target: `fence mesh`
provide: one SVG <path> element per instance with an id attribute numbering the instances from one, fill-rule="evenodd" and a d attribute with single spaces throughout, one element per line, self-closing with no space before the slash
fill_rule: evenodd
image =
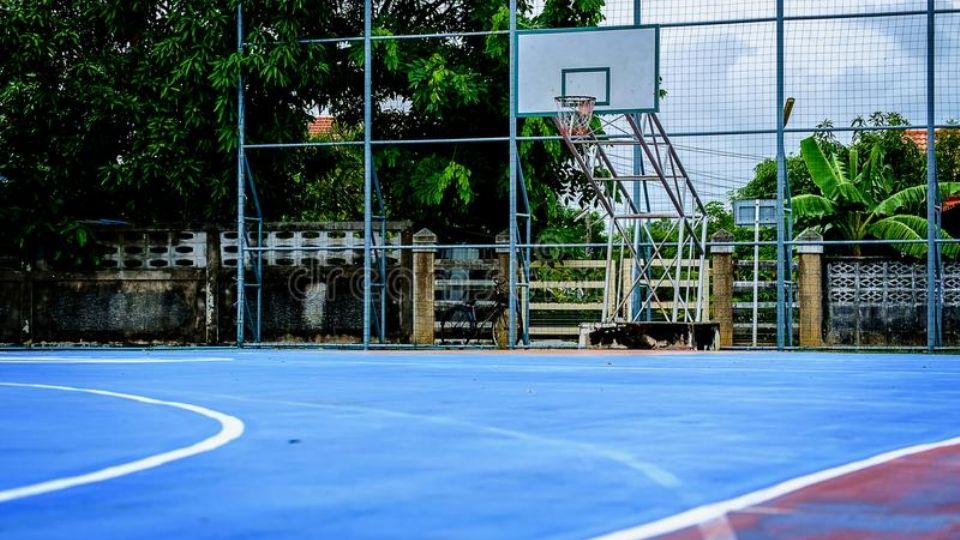
<path id="1" fill-rule="evenodd" d="M 931 123 L 942 127 L 960 119 L 960 0 L 936 0 L 936 48 L 929 52 L 927 0 L 784 0 L 783 65 L 778 65 L 777 0 L 606 0 L 602 25 L 661 24 L 660 74 L 662 91 L 660 117 L 697 191 L 717 215 L 713 228 L 733 228 L 737 242 L 753 241 L 753 227 L 734 227 L 730 215 L 733 198 L 775 198 L 778 117 L 784 104 L 777 102 L 778 73 L 783 74 L 783 94 L 796 102 L 785 135 L 789 183 L 794 195 L 817 190 L 799 155 L 801 140 L 817 134 L 821 141 L 864 149 L 877 140 L 890 146 L 886 158 L 899 187 L 924 185 L 926 178 L 926 126 Z M 505 137 L 509 123 L 500 120 L 507 110 L 505 68 L 488 57 L 489 65 L 474 65 L 493 106 L 482 120 L 458 118 L 456 108 L 421 111 L 423 127 L 412 132 L 435 140 L 430 145 L 403 145 L 405 115 L 431 96 L 389 93 L 383 88 L 401 88 L 414 74 L 388 65 L 391 54 L 409 58 L 429 47 L 441 46 L 442 53 L 431 60 L 440 64 L 479 43 L 507 39 L 482 36 L 433 38 L 427 40 L 377 41 L 374 46 L 373 83 L 375 158 L 379 160 L 380 185 L 388 201 L 400 201 L 422 187 L 415 172 L 388 165 L 401 157 L 479 162 L 472 146 L 442 139 Z M 888 311 L 901 309 L 915 332 L 926 324 L 926 260 L 919 250 L 909 257 L 893 244 L 858 248 L 827 246 L 827 259 L 842 254 L 901 257 L 900 266 L 832 263 L 827 291 L 838 299 L 826 308 L 829 320 L 863 329 L 876 315 L 860 310 L 859 303 Z M 526 292 L 517 293 L 530 309 L 531 335 L 554 338 L 575 335 L 575 323 L 595 318 L 603 306 L 602 290 L 612 287 L 599 260 L 601 248 L 570 250 L 561 266 L 534 266 Z M 738 344 L 770 344 L 776 306 L 775 228 L 767 227 L 756 233 L 763 247 L 739 246 L 735 251 L 733 307 Z M 402 13 L 379 12 L 386 4 L 374 2 L 378 35 L 503 29 L 504 22 L 495 9 L 469 11 L 469 2 L 449 2 L 449 8 L 468 15 L 447 19 L 441 11 L 422 21 L 405 19 Z M 488 289 L 489 274 L 496 263 L 491 252 L 481 256 L 468 251 L 438 254 L 437 317 L 464 300 L 458 287 Z M 321 112 L 348 126 L 360 126 L 362 66 L 357 63 L 358 42 L 349 51 L 342 45 L 328 45 L 341 75 L 354 83 L 355 92 L 327 99 Z M 912 278 L 908 309 L 884 296 L 882 301 L 848 299 L 845 279 L 882 279 L 885 271 Z M 884 336 L 846 333 L 849 327 L 825 327 L 823 335 L 858 345 L 882 344 Z M 502 214 L 487 213 L 464 226 L 504 230 L 512 217 L 505 209 Z M 960 157 L 942 152 L 940 178 L 960 180 Z M 932 51 L 936 78 L 935 116 L 928 119 L 928 61 Z M 535 223 L 533 239 L 579 242 L 557 225 L 545 236 Z M 628 171 L 637 158 L 626 147 L 609 151 L 616 166 Z M 427 206 L 393 218 L 428 224 L 435 209 Z M 350 147 L 342 152 L 354 165 L 345 175 L 360 178 L 360 147 Z M 534 206 L 543 191 L 529 162 L 527 184 Z M 584 241 L 604 241 L 600 225 L 586 220 Z M 446 211 L 452 216 L 477 216 L 467 203 Z M 504 177 L 496 194 L 477 194 L 484 206 L 507 190 Z M 960 237 L 960 222 L 944 214 L 944 228 Z M 903 207 L 918 218 L 926 215 L 924 201 Z M 441 245 L 453 234 L 466 239 L 464 230 L 437 230 Z M 539 14 L 550 0 L 531 0 L 527 14 Z M 363 130 L 355 129 L 348 134 L 327 135 L 328 140 L 361 138 Z M 502 163 L 495 163 L 475 175 L 504 174 Z M 798 219 L 789 235 L 796 235 L 815 221 Z M 581 202 L 573 191 L 559 196 L 573 208 Z M 795 287 L 785 309 L 797 319 Z M 556 143 L 525 141 L 543 153 Z M 481 244 L 491 240 L 476 233 L 469 239 Z M 506 142 L 493 143 L 507 159 Z M 654 211 L 667 201 L 652 200 Z M 798 271 L 795 259 L 788 282 Z M 533 134 L 550 135 L 549 126 Z M 751 281 L 761 282 L 754 293 Z"/>
<path id="2" fill-rule="evenodd" d="M 858 116 L 866 116 L 877 111 L 899 113 L 915 124 L 926 124 L 926 16 L 897 16 L 876 18 L 794 21 L 786 23 L 785 91 L 787 95 L 795 98 L 797 103 L 790 126 L 811 129 L 827 119 L 838 127 L 847 126 Z"/>
<path id="3" fill-rule="evenodd" d="M 939 126 L 951 121 L 960 121 L 960 13 L 937 14 L 936 25 L 936 51 L 935 62 L 936 84 L 936 121 Z M 960 8 L 960 2 L 953 0 L 953 8 Z"/>

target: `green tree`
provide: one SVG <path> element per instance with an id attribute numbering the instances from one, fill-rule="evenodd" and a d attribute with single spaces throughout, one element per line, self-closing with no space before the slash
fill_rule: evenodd
<path id="1" fill-rule="evenodd" d="M 735 193 L 735 199 L 771 199 L 776 198 L 777 172 L 776 159 L 764 159 L 754 169 L 754 177 L 749 183 Z M 800 155 L 792 155 L 787 158 L 787 168 L 790 187 L 792 193 L 807 193 L 816 188 Z"/>
<path id="2" fill-rule="evenodd" d="M 34 0 L 8 0 L 0 11 L 0 188 L 0 222 L 26 254 L 72 259 L 89 241 L 85 220 L 112 218 L 143 223 L 233 220 L 237 129 L 236 80 L 241 72 L 245 79 L 247 140 L 251 143 L 300 142 L 306 138 L 306 125 L 316 111 L 330 111 L 350 137 L 362 136 L 362 44 L 355 42 L 301 44 L 303 37 L 357 36 L 363 32 L 360 0 L 245 2 L 247 52 L 236 53 L 236 0 Z M 373 63 L 376 139 L 504 136 L 507 129 L 507 36 L 375 42 Z M 375 158 L 392 217 L 433 224 L 448 238 L 493 234 L 506 226 L 507 150 L 505 143 L 378 146 Z M 357 211 L 352 202 L 326 207 L 323 193 L 338 189 L 337 197 L 357 193 L 357 155 L 349 149 L 250 150 L 248 154 L 268 219 L 346 219 Z M 429 0 L 376 0 L 375 33 L 380 36 L 445 31 L 503 30 L 509 21 L 506 7 L 496 0 L 450 0 L 442 10 Z M 555 217 L 579 180 L 558 142 L 523 145 L 524 170 L 539 222 Z M 585 26 L 599 23 L 603 0 L 548 0 L 540 14 L 533 18 L 529 2 L 519 2 L 524 26 Z M 553 134 L 549 124 L 534 119 L 521 126 L 524 134 Z"/>
<path id="3" fill-rule="evenodd" d="M 868 159 L 861 162 L 857 148 L 851 147 L 845 156 L 825 153 L 817 139 L 812 137 L 801 141 L 801 154 L 819 193 L 798 194 L 791 199 L 796 218 L 808 218 L 817 220 L 816 228 L 826 237 L 857 241 L 869 238 L 894 241 L 911 240 L 921 241 L 927 237 L 928 221 L 916 214 L 916 210 L 925 200 L 927 192 L 925 183 L 902 188 L 903 181 L 898 181 L 894 176 L 894 168 L 885 163 L 885 150 L 881 141 L 874 141 Z M 926 253 L 926 243 L 892 244 L 893 248 L 911 256 L 920 257 Z M 942 195 L 960 194 L 960 183 L 940 183 Z M 948 256 L 955 257 L 960 251 L 957 246 L 948 243 L 943 249 Z M 854 254 L 860 256 L 860 245 L 854 245 Z M 944 239 L 950 237 L 943 232 Z"/>
<path id="4" fill-rule="evenodd" d="M 955 120 L 948 122 L 948 127 L 937 131 L 936 139 L 936 153 L 938 164 L 938 177 L 941 182 L 960 182 L 960 124 Z"/>
<path id="5" fill-rule="evenodd" d="M 239 61 L 230 54 L 235 48 L 234 2 L 201 0 L 159 1 L 123 1 L 39 0 L 6 2 L 0 13 L 0 156 L 0 175 L 6 178 L 1 191 L 0 223 L 24 253 L 68 263 L 82 253 L 89 236 L 84 221 L 109 218 L 140 222 L 228 220 L 231 215 L 236 145 L 234 97 Z M 287 89 L 292 81 L 308 87 L 321 87 L 329 66 L 318 50 L 292 46 L 300 32 L 291 19 L 329 21 L 327 6 L 296 7 L 301 2 L 272 2 L 270 16 L 259 14 L 278 44 L 268 57 L 250 57 L 242 66 L 250 82 L 250 137 L 261 140 L 301 131 L 313 100 Z M 300 156 L 291 154 L 274 156 L 260 168 L 289 183 Z"/>
<path id="6" fill-rule="evenodd" d="M 926 158 L 914 142 L 904 135 L 903 128 L 911 126 L 907 119 L 898 113 L 877 111 L 865 118 L 857 117 L 850 126 L 855 128 L 852 139 L 852 145 L 857 151 L 860 162 L 866 160 L 877 144 L 882 148 L 885 162 L 890 167 L 895 191 L 926 182 Z"/>

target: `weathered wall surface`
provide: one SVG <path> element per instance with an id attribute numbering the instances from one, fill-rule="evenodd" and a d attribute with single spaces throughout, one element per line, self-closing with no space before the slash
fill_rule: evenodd
<path id="1" fill-rule="evenodd" d="M 31 336 L 33 341 L 110 342 L 163 341 L 190 343 L 205 343 L 204 320 L 206 298 L 203 272 L 187 271 L 95 272 L 79 274 L 59 274 L 43 273 L 32 276 L 32 325 Z"/>
<path id="2" fill-rule="evenodd" d="M 211 344 L 230 343 L 236 340 L 236 235 L 211 229 L 194 231 L 119 228 L 98 235 L 106 254 L 97 270 L 78 272 L 28 271 L 0 271 L 0 343 L 23 344 L 47 342 Z M 363 244 L 355 229 L 363 224 L 343 223 L 339 224 L 314 224 L 303 233 L 288 224 L 266 233 L 271 245 L 298 248 L 283 257 L 263 257 L 262 341 L 356 341 L 363 335 L 362 268 L 356 264 L 356 247 Z M 399 251 L 388 251 L 388 274 L 387 329 L 392 341 L 407 341 L 412 327 L 412 276 Z M 403 223 L 390 225 L 390 243 L 398 244 Z M 336 249 L 312 257 L 309 248 L 329 245 Z M 247 289 L 251 310 L 256 310 L 257 289 Z M 255 259 L 247 257 L 247 280 L 252 280 Z"/>
<path id="3" fill-rule="evenodd" d="M 334 341 L 356 342 L 361 338 L 363 329 L 362 268 L 352 267 L 320 268 L 289 267 L 285 268 L 269 268 L 264 271 L 262 341 Z M 402 310 L 409 301 L 409 288 L 399 278 L 402 273 L 399 266 L 388 269 L 392 285 L 387 304 L 387 321 L 388 335 L 395 341 L 405 342 L 409 339 L 408 324 L 402 315 Z M 226 341 L 233 341 L 236 335 L 234 311 L 221 311 L 220 333 Z M 235 286 L 226 289 L 220 303 L 224 306 L 233 306 L 235 302 Z M 247 290 L 250 310 L 256 310 L 256 291 Z M 224 275 L 220 282 L 229 282 L 232 278 Z"/>
<path id="4" fill-rule="evenodd" d="M 827 345 L 868 346 L 926 346 L 927 281 L 925 265 L 911 262 L 870 258 L 830 259 L 826 264 L 826 308 L 825 341 Z M 943 271 L 943 334 L 945 345 L 960 345 L 960 263 L 945 263 Z"/>
<path id="5" fill-rule="evenodd" d="M 232 284 L 235 276 L 231 270 L 221 270 L 218 280 L 209 280 L 207 269 L 171 269 L 167 270 L 71 272 L 0 272 L 0 343 L 17 344 L 47 342 L 217 344 L 235 341 L 235 287 L 211 287 L 209 283 Z M 343 268 L 312 270 L 304 268 L 280 268 L 266 270 L 264 277 L 262 341 L 355 341 L 362 336 L 363 306 L 356 269 Z M 402 307 L 409 302 L 409 288 L 397 282 L 387 304 L 388 333 L 394 341 L 407 341 L 409 324 L 402 319 Z M 249 290 L 251 309 L 256 309 L 256 293 Z"/>
<path id="6" fill-rule="evenodd" d="M 22 322 L 26 320 L 26 314 L 22 313 L 23 302 L 22 293 L 24 278 L 23 273 L 9 271 L 0 273 L 0 343 L 19 343 L 22 339 Z"/>

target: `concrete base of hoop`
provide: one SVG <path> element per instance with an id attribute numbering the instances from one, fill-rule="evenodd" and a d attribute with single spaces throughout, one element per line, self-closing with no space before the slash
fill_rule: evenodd
<path id="1" fill-rule="evenodd" d="M 646 350 L 719 350 L 720 340 L 719 323 L 713 322 L 687 323 L 659 322 L 616 322 L 612 323 L 581 323 L 579 337 L 579 349 L 623 349 Z"/>

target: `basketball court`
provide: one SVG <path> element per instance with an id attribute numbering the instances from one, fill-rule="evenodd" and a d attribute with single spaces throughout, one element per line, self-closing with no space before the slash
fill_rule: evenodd
<path id="1" fill-rule="evenodd" d="M 0 350 L 0 539 L 410 539 L 943 540 L 960 538 L 960 357 L 946 354 L 795 352 L 824 346 L 823 275 L 798 280 L 794 289 L 794 253 L 807 245 L 795 239 L 785 137 L 856 130 L 831 124 L 787 128 L 795 98 L 788 96 L 785 32 L 819 19 L 804 12 L 787 16 L 781 0 L 772 15 L 641 24 L 640 2 L 632 3 L 631 19 L 638 24 L 600 28 L 535 28 L 512 0 L 490 29 L 395 35 L 378 25 L 372 0 L 363 1 L 363 36 L 337 35 L 263 43 L 271 35 L 237 4 L 236 213 L 227 252 L 204 240 L 217 270 L 208 270 L 188 298 L 189 320 L 208 343 L 237 346 L 193 348 L 37 348 L 59 340 L 32 335 L 27 315 L 10 316 L 24 349 Z M 485 55 L 502 59 L 502 88 L 482 93 L 504 96 L 500 129 L 460 135 L 455 127 L 443 131 L 443 138 L 386 138 L 374 76 L 380 42 L 488 38 Z M 460 236 L 445 244 L 426 227 L 442 212 L 448 177 L 431 208 L 416 208 L 423 241 L 388 232 L 390 192 L 382 189 L 376 161 L 401 146 L 502 144 L 498 230 L 461 230 L 443 214 L 436 222 Z M 315 112 L 352 118 L 351 134 L 327 139 L 247 140 L 247 102 L 256 113 L 265 92 L 242 72 L 276 47 L 356 48 L 349 63 L 363 94 L 349 100 L 356 111 L 321 111 L 333 103 L 314 103 Z M 352 146 L 358 220 L 349 242 L 321 244 L 319 231 L 301 245 L 290 240 L 302 230 L 269 243 L 253 164 L 267 151 Z M 928 352 L 942 350 L 944 329 L 957 334 L 955 317 L 946 317 L 938 201 L 926 201 L 927 221 L 896 242 L 925 245 L 924 281 L 908 277 L 910 291 L 926 296 L 902 300 L 920 319 L 887 316 L 886 327 L 900 325 L 926 335 Z M 735 178 L 742 189 L 761 164 L 775 168 L 773 199 L 764 199 L 774 240 L 760 242 L 760 199 L 754 202 L 754 243 L 709 235 L 711 196 L 704 180 Z M 716 54 L 731 52 L 698 36 L 702 26 L 771 35 L 773 47 L 754 77 L 733 77 L 756 95 L 714 96 Z M 525 178 L 522 144 L 548 144 L 551 162 L 562 164 L 565 191 L 558 210 L 572 212 L 557 223 L 573 232 L 585 220 L 586 240 L 551 244 L 538 234 L 554 225 L 538 217 L 535 183 L 545 178 Z M 927 95 L 926 194 L 936 192 L 935 2 L 927 10 L 860 14 L 856 9 L 820 19 L 911 18 L 908 28 L 924 30 L 928 90 L 904 92 L 906 102 Z M 731 260 L 737 246 L 755 248 L 752 319 L 754 351 L 715 351 L 733 345 L 735 277 Z M 715 125 L 673 128 L 662 109 L 661 32 L 674 32 L 673 46 L 686 55 L 670 81 L 675 111 Z M 350 296 L 337 305 L 326 287 L 340 278 L 308 284 L 323 294 L 301 299 L 281 271 L 322 268 L 327 276 L 350 269 Z M 466 292 L 446 294 L 471 280 L 470 272 L 490 269 L 495 308 L 486 319 Z M 736 145 L 713 149 L 699 138 L 768 137 L 757 150 Z M 535 249 L 583 249 L 583 260 L 533 261 Z M 721 175 L 684 159 L 743 161 Z M 864 239 L 814 241 L 818 273 L 825 246 L 857 247 Z M 777 253 L 763 268 L 769 279 L 760 300 L 760 243 Z M 765 323 L 779 352 L 758 350 L 757 326 Z M 435 271 L 435 253 L 476 251 Z M 124 343 L 157 343 L 114 321 Z M 723 279 L 707 257 L 725 253 L 732 270 Z M 573 270 L 537 281 L 533 269 L 555 265 Z M 388 270 L 409 270 L 410 281 L 393 290 Z M 684 74 L 698 67 L 706 83 L 685 89 Z M 531 333 L 531 311 L 553 311 Z M 523 119 L 550 119 L 523 136 Z M 389 93 L 407 114 L 417 101 Z M 721 317 L 717 281 L 729 289 Z M 471 192 L 469 168 L 457 188 Z M 791 76 L 818 86 L 823 77 Z M 626 347 L 702 350 L 630 351 Z M 923 81 L 921 72 L 905 72 L 903 79 Z M 32 295 L 18 292 L 26 314 Z M 104 292 L 89 293 L 89 301 L 104 302 Z M 771 316 L 758 324 L 761 303 Z"/>
<path id="2" fill-rule="evenodd" d="M 359 352 L 204 349 L 175 351 L 48 351 L 0 353 L 0 535 L 4 538 L 488 538 L 493 537 L 731 539 L 774 538 L 955 538 L 960 531 L 960 490 L 952 479 L 960 466 L 957 411 L 960 406 L 960 362 L 952 356 L 800 353 L 575 353 Z"/>

